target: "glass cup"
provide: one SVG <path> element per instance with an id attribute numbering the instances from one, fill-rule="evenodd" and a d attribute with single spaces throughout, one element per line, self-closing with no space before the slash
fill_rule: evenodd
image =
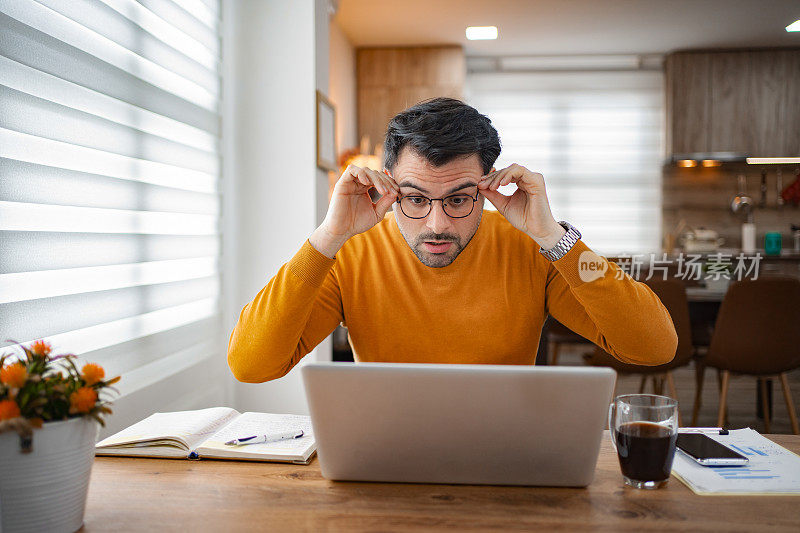
<path id="1" fill-rule="evenodd" d="M 675 450 L 678 428 L 678 405 L 676 400 L 663 396 L 647 394 L 618 395 L 609 407 L 609 427 L 613 444 L 617 452 L 623 477 L 626 484 L 639 489 L 656 489 L 666 484 L 670 476 Z"/>

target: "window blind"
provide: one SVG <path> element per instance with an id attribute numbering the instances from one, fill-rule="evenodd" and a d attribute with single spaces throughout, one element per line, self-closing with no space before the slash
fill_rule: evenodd
<path id="1" fill-rule="evenodd" d="M 24 343 L 44 337 L 59 352 L 65 351 L 104 365 L 108 376 L 123 374 L 120 389 L 123 395 L 221 354 L 220 285 L 220 30 L 218 0 L 1 0 L 0 7 L 0 329 L 4 338 Z"/>
<path id="2" fill-rule="evenodd" d="M 553 214 L 558 220 L 566 220 L 578 227 L 588 245 L 600 253 L 607 254 L 656 252 L 660 248 L 662 131 L 663 99 L 662 76 L 659 71 L 620 71 L 616 72 L 552 72 L 472 73 L 467 76 L 466 93 L 471 104 L 490 118 L 499 132 L 503 149 L 496 166 L 498 170 L 515 162 L 544 175 Z M 500 190 L 510 195 L 516 188 L 512 185 Z"/>

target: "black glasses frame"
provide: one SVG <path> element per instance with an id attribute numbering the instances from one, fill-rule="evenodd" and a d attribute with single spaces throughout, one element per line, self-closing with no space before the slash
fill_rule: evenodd
<path id="1" fill-rule="evenodd" d="M 479 195 L 479 190 L 474 197 L 466 193 L 459 193 L 440 198 L 430 198 L 423 195 L 415 194 L 400 196 L 397 201 L 400 205 L 401 210 L 406 217 L 413 219 L 421 219 L 425 218 L 430 214 L 434 200 L 442 202 L 442 207 L 445 214 L 449 217 L 458 219 L 470 216 L 473 211 Z M 472 206 L 468 214 L 460 216 L 453 216 L 449 214 L 444 206 L 444 201 L 455 196 L 467 196 L 473 199 Z M 428 210 L 424 216 L 411 216 L 407 214 L 403 208 L 402 200 L 409 197 L 424 198 L 428 200 Z"/>

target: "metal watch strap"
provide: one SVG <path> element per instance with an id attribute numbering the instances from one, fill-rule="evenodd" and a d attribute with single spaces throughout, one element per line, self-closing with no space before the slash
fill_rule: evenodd
<path id="1" fill-rule="evenodd" d="M 559 221 L 558 223 L 566 230 L 566 234 L 556 243 L 554 247 L 547 250 L 541 249 L 539 251 L 544 257 L 551 261 L 557 260 L 564 256 L 574 245 L 581 237 L 580 232 L 572 225 L 565 221 Z"/>

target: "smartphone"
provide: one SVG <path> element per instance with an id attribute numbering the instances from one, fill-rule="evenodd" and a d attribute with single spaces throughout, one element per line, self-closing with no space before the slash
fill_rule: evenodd
<path id="1" fill-rule="evenodd" d="M 677 446 L 680 450 L 698 463 L 704 466 L 742 466 L 748 464 L 748 458 L 734 451 L 706 435 L 701 433 L 679 433 L 677 437 Z"/>

